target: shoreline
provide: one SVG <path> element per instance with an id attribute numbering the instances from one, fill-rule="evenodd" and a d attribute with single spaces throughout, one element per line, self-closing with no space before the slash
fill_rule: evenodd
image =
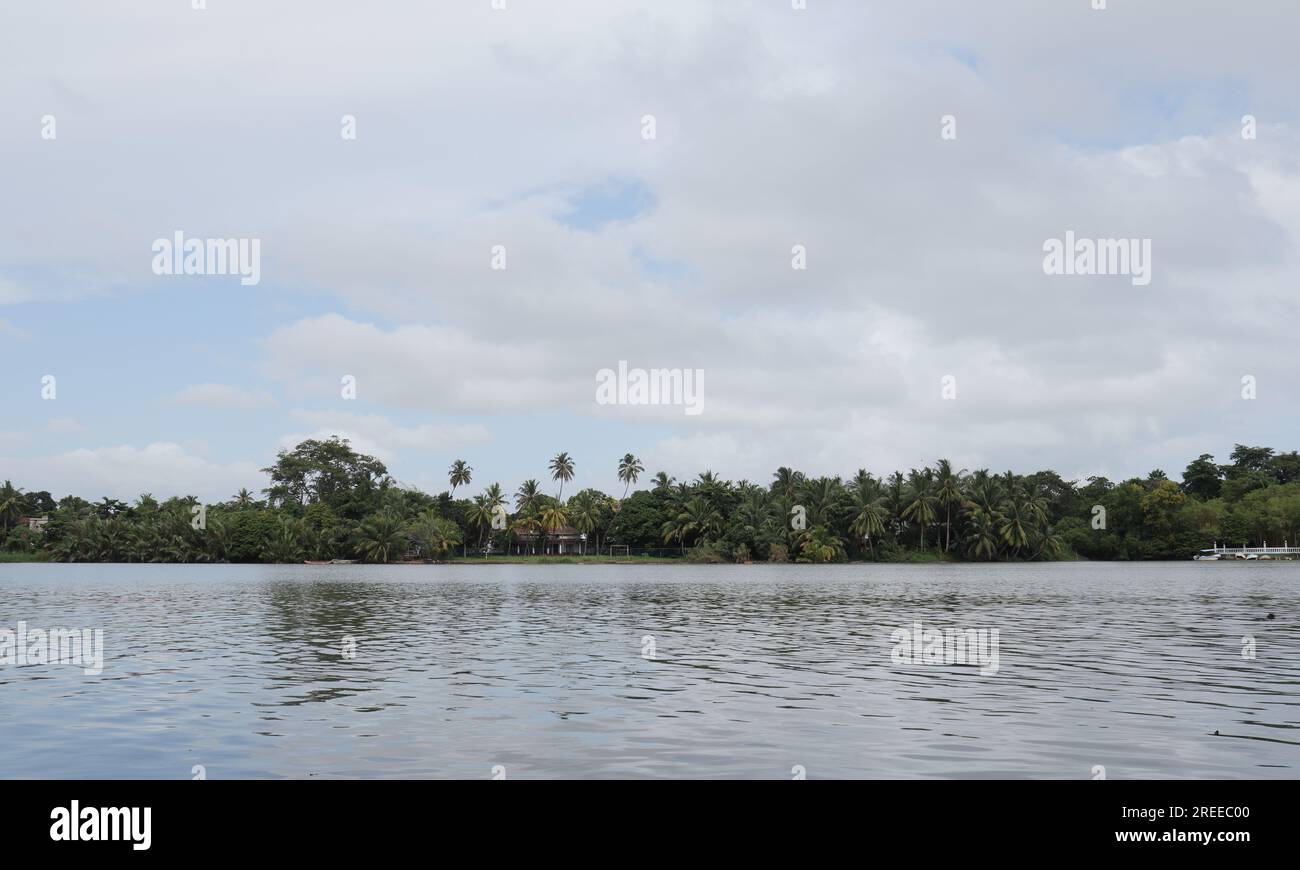
<path id="1" fill-rule="evenodd" d="M 239 565 L 333 567 L 396 567 L 495 565 L 538 565 L 542 566 L 591 565 L 649 566 L 680 565 L 693 567 L 782 565 L 787 566 L 817 566 L 854 565 L 858 566 L 915 565 L 1009 565 L 1071 563 L 1182 564 L 1187 562 L 1213 564 L 1226 563 L 1239 564 L 1284 564 L 1300 560 L 1283 558 L 1259 560 L 1229 559 L 1216 560 L 1174 559 L 1124 560 L 1059 559 L 1048 562 L 1024 560 L 972 561 L 959 559 L 929 558 L 870 561 L 818 562 L 773 562 L 767 561 L 727 562 L 693 561 L 675 557 L 626 557 L 541 556 L 504 558 L 461 558 L 439 561 L 355 562 L 323 564 L 299 561 L 285 562 L 147 562 L 91 561 L 62 562 L 46 558 L 13 558 L 16 554 L 2 553 L 0 557 L 0 566 L 9 564 L 84 565 L 153 565 L 220 566 Z"/>

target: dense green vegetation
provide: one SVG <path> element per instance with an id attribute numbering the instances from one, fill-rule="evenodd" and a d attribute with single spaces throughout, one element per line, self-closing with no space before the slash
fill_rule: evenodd
<path id="1" fill-rule="evenodd" d="M 66 561 L 258 562 L 346 559 L 383 562 L 486 554 L 546 557 L 558 536 L 582 533 L 586 554 L 622 553 L 682 557 L 696 562 L 892 560 L 1184 559 L 1216 540 L 1235 543 L 1294 542 L 1300 529 L 1300 455 L 1238 444 L 1225 465 L 1204 454 L 1188 465 L 1179 484 L 1157 469 L 1144 479 L 1067 481 L 1049 470 L 1025 475 L 956 471 L 948 461 L 879 479 L 862 469 L 850 478 L 809 477 L 783 466 L 768 484 L 723 481 L 707 470 L 688 483 L 658 472 L 647 488 L 627 494 L 645 472 L 640 460 L 628 453 L 617 464 L 623 500 L 589 488 L 563 499 L 563 486 L 574 477 L 575 459 L 561 452 L 548 464 L 556 495 L 544 494 L 538 480 L 527 480 L 510 499 L 495 482 L 474 497 L 456 499 L 456 491 L 473 482 L 473 469 L 460 459 L 449 469 L 449 490 L 436 496 L 395 484 L 381 461 L 355 452 L 345 440 L 308 441 L 278 454 L 261 499 L 244 489 L 225 502 L 204 506 L 191 496 L 158 501 L 146 492 L 131 505 L 108 497 L 92 503 L 71 495 L 57 501 L 46 491 L 24 492 L 7 480 L 0 488 L 0 535 L 6 560 L 48 558 Z M 38 532 L 18 522 L 21 517 L 49 517 Z"/>

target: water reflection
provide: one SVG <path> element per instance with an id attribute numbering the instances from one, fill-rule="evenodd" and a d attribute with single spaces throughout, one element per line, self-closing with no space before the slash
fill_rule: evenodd
<path id="1" fill-rule="evenodd" d="M 1300 756 L 1299 565 L 1067 564 L 1031 566 L 637 566 L 328 567 L 0 565 L 2 627 L 16 624 L 104 627 L 107 661 L 100 678 L 63 666 L 0 667 L 0 696 L 15 737 L 0 747 L 0 776 L 188 777 L 191 765 L 202 762 L 212 776 L 486 776 L 500 763 L 510 776 L 786 777 L 799 764 L 813 777 L 1087 777 L 1101 764 L 1109 777 L 1294 777 Z M 918 621 L 931 626 L 999 630 L 999 665 L 992 677 L 968 663 L 899 666 L 891 660 L 890 632 Z M 1254 642 L 1255 659 L 1242 658 L 1245 638 Z M 642 657 L 646 637 L 653 638 L 654 658 Z"/>

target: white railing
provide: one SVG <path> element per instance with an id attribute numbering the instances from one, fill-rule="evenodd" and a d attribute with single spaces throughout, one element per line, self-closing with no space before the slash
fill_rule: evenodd
<path id="1" fill-rule="evenodd" d="M 1300 546 L 1268 546 L 1266 542 L 1263 546 L 1255 547 L 1244 546 L 1240 547 L 1233 547 L 1221 546 L 1216 543 L 1214 547 L 1202 550 L 1201 553 L 1210 553 L 1222 555 L 1247 555 L 1251 554 L 1262 555 L 1300 555 Z"/>

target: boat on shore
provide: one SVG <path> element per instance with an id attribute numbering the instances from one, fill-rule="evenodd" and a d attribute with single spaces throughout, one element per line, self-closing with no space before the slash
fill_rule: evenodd
<path id="1" fill-rule="evenodd" d="M 1244 544 L 1240 547 L 1227 547 L 1217 543 L 1211 548 L 1203 549 L 1191 558 L 1195 561 L 1258 561 L 1291 560 L 1300 558 L 1300 546 L 1291 546 L 1288 541 L 1281 546 L 1269 546 L 1266 541 L 1260 546 L 1254 547 Z"/>

